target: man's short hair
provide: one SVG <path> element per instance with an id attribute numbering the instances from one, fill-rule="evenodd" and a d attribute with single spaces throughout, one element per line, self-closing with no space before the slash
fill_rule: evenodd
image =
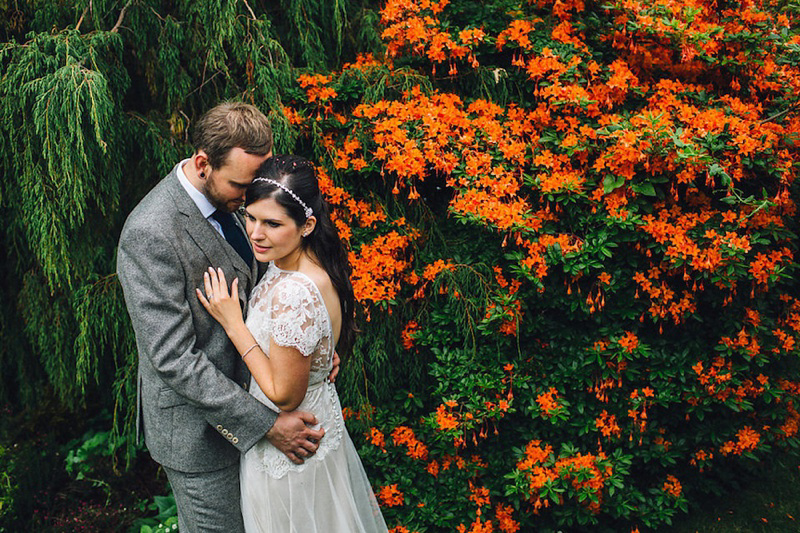
<path id="1" fill-rule="evenodd" d="M 255 106 L 241 102 L 224 102 L 207 111 L 196 123 L 192 131 L 192 142 L 195 152 L 202 150 L 207 154 L 210 165 L 214 168 L 218 168 L 224 165 L 230 150 L 236 147 L 243 149 L 247 153 L 258 155 L 267 155 L 272 149 L 273 139 L 271 126 L 268 118 Z"/>

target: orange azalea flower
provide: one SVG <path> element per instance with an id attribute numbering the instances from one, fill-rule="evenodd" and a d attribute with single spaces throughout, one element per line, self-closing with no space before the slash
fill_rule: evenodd
<path id="1" fill-rule="evenodd" d="M 738 431 L 736 436 L 738 440 L 734 441 L 729 441 L 721 446 L 720 451 L 723 455 L 733 454 L 738 455 L 748 451 L 752 451 L 756 449 L 760 440 L 760 434 L 749 426 L 746 426 Z"/>
<path id="2" fill-rule="evenodd" d="M 617 343 L 623 348 L 630 354 L 638 347 L 638 339 L 634 333 L 626 331 L 624 335 L 617 340 Z"/>
<path id="3" fill-rule="evenodd" d="M 621 435 L 621 430 L 617 422 L 616 416 L 608 413 L 606 410 L 603 410 L 598 418 L 595 419 L 595 427 L 599 429 L 602 435 L 609 438 L 613 436 L 617 437 Z"/>
<path id="4" fill-rule="evenodd" d="M 495 510 L 495 517 L 500 531 L 504 533 L 515 533 L 520 530 L 520 526 L 512 517 L 513 509 L 510 505 L 498 504 Z"/>
<path id="5" fill-rule="evenodd" d="M 305 122 L 305 118 L 302 116 L 295 110 L 289 107 L 283 106 L 282 110 L 287 119 L 291 125 L 301 125 Z"/>
<path id="6" fill-rule="evenodd" d="M 517 463 L 517 470 L 528 470 L 534 466 L 547 460 L 553 452 L 553 448 L 548 444 L 544 448 L 540 446 L 541 441 L 537 440 L 531 440 L 525 447 L 525 459 Z"/>
<path id="7" fill-rule="evenodd" d="M 397 484 L 393 484 L 391 485 L 382 487 L 376 492 L 376 496 L 382 505 L 389 507 L 399 506 L 404 504 L 404 493 L 397 488 Z"/>
<path id="8" fill-rule="evenodd" d="M 434 460 L 429 463 L 426 467 L 426 471 L 430 474 L 435 477 L 438 477 L 439 469 L 440 471 L 440 466 L 438 462 Z"/>
<path id="9" fill-rule="evenodd" d="M 484 522 L 481 519 L 479 515 L 475 520 L 470 526 L 469 531 L 464 524 L 459 524 L 456 529 L 460 533 L 493 533 L 493 528 L 491 522 L 488 521 Z"/>
<path id="10" fill-rule="evenodd" d="M 553 416 L 561 407 L 558 401 L 558 391 L 553 387 L 551 387 L 548 392 L 541 393 L 537 396 L 536 401 L 540 409 L 545 417 Z"/>
<path id="11" fill-rule="evenodd" d="M 456 417 L 452 413 L 446 412 L 446 408 L 445 405 L 440 405 L 437 409 L 436 414 L 436 418 L 438 426 L 442 430 L 447 430 L 456 429 L 458 426 L 458 421 Z"/>
<path id="12" fill-rule="evenodd" d="M 559 473 L 559 477 L 566 478 L 572 478 L 572 484 L 576 490 L 586 487 L 596 494 L 601 502 L 602 500 L 602 491 L 606 479 L 611 476 L 612 470 L 611 466 L 606 466 L 601 470 L 597 463 L 598 459 L 604 458 L 602 453 L 596 456 L 591 454 L 578 454 L 573 457 L 568 457 L 557 460 L 554 469 Z M 596 513 L 600 510 L 600 502 L 590 502 L 588 505 L 589 509 Z M 576 479 L 578 472 L 585 472 L 589 471 L 589 475 L 583 482 Z"/>
<path id="13" fill-rule="evenodd" d="M 391 435 L 393 443 L 398 446 L 405 445 L 407 448 L 406 455 L 415 459 L 426 460 L 428 456 L 428 450 L 426 445 L 417 439 L 412 429 L 406 426 L 398 426 L 392 431 Z"/>
<path id="14" fill-rule="evenodd" d="M 538 18 L 532 21 L 517 19 L 513 19 L 508 28 L 497 35 L 496 45 L 498 49 L 502 49 L 508 41 L 513 41 L 521 48 L 526 49 L 530 49 L 532 44 L 528 36 L 534 29 L 534 24 L 540 21 Z"/>
<path id="15" fill-rule="evenodd" d="M 664 484 L 662 488 L 663 491 L 675 498 L 679 498 L 682 492 L 682 487 L 680 483 L 677 478 L 671 475 L 667 475 L 667 480 Z"/>
<path id="16" fill-rule="evenodd" d="M 414 342 L 412 336 L 415 332 L 419 331 L 419 326 L 416 321 L 411 320 L 407 323 L 405 327 L 401 333 L 402 343 L 405 350 L 409 350 L 413 348 Z"/>
<path id="17" fill-rule="evenodd" d="M 429 281 L 433 281 L 440 272 L 444 270 L 452 271 L 456 266 L 448 261 L 447 262 L 441 259 L 438 259 L 432 264 L 426 266 L 423 273 L 422 277 Z"/>
<path id="18" fill-rule="evenodd" d="M 378 237 L 370 243 L 363 245 L 358 252 L 351 252 L 350 257 L 353 272 L 351 278 L 356 299 L 363 303 L 370 301 L 375 302 L 393 299 L 400 288 L 402 273 L 410 266 L 410 262 L 402 256 L 413 236 L 402 236 L 395 231 L 391 231 L 388 235 Z"/>
<path id="19" fill-rule="evenodd" d="M 385 441 L 384 434 L 376 428 L 370 428 L 369 439 L 371 443 L 375 446 L 379 448 L 386 453 L 385 446 Z"/>
<path id="20" fill-rule="evenodd" d="M 330 83 L 331 79 L 330 76 L 314 75 L 305 75 L 298 76 L 297 80 L 301 87 L 306 89 L 307 99 L 310 104 L 317 101 L 321 102 L 337 97 L 336 91 L 332 88 L 323 85 Z"/>
<path id="21" fill-rule="evenodd" d="M 485 487 L 476 487 L 471 480 L 469 483 L 469 489 L 470 493 L 469 500 L 474 502 L 476 506 L 481 507 L 485 505 L 489 505 L 489 490 Z"/>

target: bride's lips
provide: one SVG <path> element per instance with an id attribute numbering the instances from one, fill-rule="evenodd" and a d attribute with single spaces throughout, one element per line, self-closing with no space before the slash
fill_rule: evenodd
<path id="1" fill-rule="evenodd" d="M 257 244 L 253 243 L 253 247 L 255 252 L 261 253 L 265 253 L 269 251 L 270 247 L 266 247 L 260 246 Z"/>

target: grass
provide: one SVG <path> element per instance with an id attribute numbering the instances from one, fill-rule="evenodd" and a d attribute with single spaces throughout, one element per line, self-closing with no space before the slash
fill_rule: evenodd
<path id="1" fill-rule="evenodd" d="M 780 533 L 800 532 L 800 458 L 795 454 L 774 458 L 769 464 L 761 463 L 750 473 L 742 476 L 739 481 L 739 487 L 726 490 L 726 494 L 695 499 L 688 515 L 678 516 L 671 527 L 659 528 L 658 533 L 743 533 L 755 532 Z"/>

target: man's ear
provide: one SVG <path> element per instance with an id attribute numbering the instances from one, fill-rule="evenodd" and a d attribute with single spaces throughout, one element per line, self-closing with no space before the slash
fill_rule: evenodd
<path id="1" fill-rule="evenodd" d="M 211 167 L 208 156 L 206 152 L 202 150 L 198 150 L 192 157 L 192 162 L 197 176 L 201 179 L 205 179 L 210 173 Z"/>

